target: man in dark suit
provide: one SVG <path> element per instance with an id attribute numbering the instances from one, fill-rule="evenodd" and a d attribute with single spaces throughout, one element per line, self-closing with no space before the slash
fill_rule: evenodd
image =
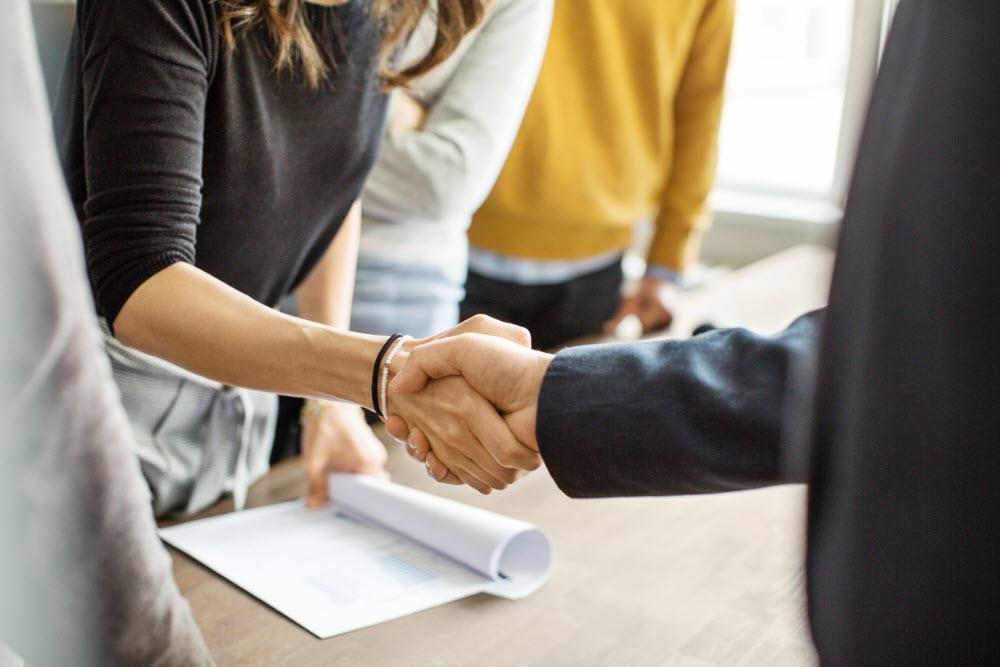
<path id="1" fill-rule="evenodd" d="M 873 97 L 841 234 L 839 255 L 828 310 L 804 316 L 778 337 L 763 338 L 741 330 L 716 331 L 687 341 L 575 348 L 552 357 L 480 336 L 458 337 L 416 350 L 392 388 L 411 391 L 430 378 L 459 373 L 495 404 L 521 442 L 537 448 L 559 486 L 569 495 L 583 497 L 711 492 L 790 482 L 809 483 L 808 574 L 809 609 L 814 639 L 824 664 L 1000 664 L 1000 338 L 995 329 L 1000 301 L 1000 130 L 1000 4 L 992 0 L 902 0 Z M 415 431 L 409 445 L 439 479 L 448 476 L 447 462 Z M 406 426 L 395 420 L 391 432 L 405 437 Z"/>

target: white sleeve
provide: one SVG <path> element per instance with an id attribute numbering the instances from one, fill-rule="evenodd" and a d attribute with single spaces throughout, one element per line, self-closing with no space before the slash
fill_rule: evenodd
<path id="1" fill-rule="evenodd" d="M 432 101 L 424 128 L 396 137 L 386 135 L 379 159 L 367 183 L 363 196 L 365 218 L 380 220 L 411 218 L 437 220 L 467 217 L 479 206 L 491 190 L 515 138 L 539 71 L 547 42 L 552 15 L 552 0 L 497 0 L 495 7 L 479 30 L 467 38 L 475 41 L 451 57 L 461 59 L 450 79 Z"/>

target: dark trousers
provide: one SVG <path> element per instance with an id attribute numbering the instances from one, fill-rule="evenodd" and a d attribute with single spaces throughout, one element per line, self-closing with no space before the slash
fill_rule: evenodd
<path id="1" fill-rule="evenodd" d="M 580 337 L 601 332 L 603 324 L 610 319 L 620 304 L 623 278 L 621 262 L 614 262 L 611 266 L 563 283 L 547 285 L 525 285 L 491 279 L 470 271 L 466 285 L 466 296 L 461 305 L 460 313 L 463 320 L 476 314 L 484 314 L 525 327 L 532 333 L 534 348 L 546 350 L 562 346 Z"/>

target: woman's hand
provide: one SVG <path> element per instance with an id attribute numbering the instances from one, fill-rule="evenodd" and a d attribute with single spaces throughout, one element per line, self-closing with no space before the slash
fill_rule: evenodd
<path id="1" fill-rule="evenodd" d="M 441 482 L 465 483 L 483 493 L 504 488 L 527 471 L 537 468 L 541 461 L 537 452 L 519 442 L 494 406 L 461 378 L 452 377 L 428 386 L 421 392 L 412 391 L 405 395 L 389 391 L 388 432 L 402 442 L 408 439 L 411 431 L 422 442 L 429 438 L 435 442 L 435 450 L 454 472 Z M 406 344 L 393 362 L 390 377 L 404 367 L 411 352 L 421 346 L 470 334 L 479 334 L 498 339 L 515 348 L 530 351 L 531 335 L 526 329 L 482 315 L 477 315 L 438 335 Z M 412 443 L 406 442 L 408 452 L 414 457 Z"/>
<path id="2" fill-rule="evenodd" d="M 445 444 L 439 434 L 429 433 L 423 424 L 393 414 L 386 427 L 393 437 L 406 440 L 408 454 L 426 464 L 433 477 L 440 481 L 468 483 L 457 467 L 466 459 L 478 460 L 484 452 L 507 469 L 530 470 L 541 464 L 535 432 L 538 396 L 542 382 L 552 357 L 492 336 L 467 334 L 438 340 L 422 345 L 409 354 L 405 365 L 390 386 L 390 395 L 397 405 L 406 406 L 408 399 L 443 391 L 438 383 L 460 381 L 466 395 L 474 397 L 471 405 L 463 406 L 470 421 L 474 410 L 485 416 L 487 410 L 477 405 L 476 401 L 488 401 L 494 419 L 499 420 L 516 445 L 499 436 L 481 436 L 478 449 L 474 440 L 453 438 Z M 501 433 L 500 426 L 494 426 L 493 433 Z"/>
<path id="3" fill-rule="evenodd" d="M 307 506 L 314 508 L 324 505 L 328 499 L 328 474 L 332 471 L 359 473 L 385 478 L 389 478 L 385 468 L 387 454 L 383 445 L 366 423 L 361 409 L 354 405 L 322 402 L 311 405 L 320 407 L 304 409 L 301 420 L 302 428 L 302 458 L 309 485 L 306 500 Z"/>
<path id="4" fill-rule="evenodd" d="M 390 394 L 390 408 L 393 418 L 432 442 L 435 455 L 455 476 L 449 481 L 462 482 L 485 494 L 494 489 L 501 490 L 518 479 L 525 471 L 535 470 L 541 463 L 538 452 L 519 442 L 495 407 L 460 377 L 446 377 L 428 384 L 419 392 Z M 413 444 L 408 443 L 408 452 Z"/>
<path id="5" fill-rule="evenodd" d="M 520 347 L 531 350 L 532 344 L 531 334 L 526 328 L 496 319 L 479 313 L 440 333 L 430 337 L 413 341 L 405 347 L 404 353 L 398 357 L 399 362 L 393 364 L 393 370 L 397 370 L 405 365 L 403 361 L 413 349 L 425 344 L 466 334 L 479 334 L 491 336 L 506 340 Z"/>

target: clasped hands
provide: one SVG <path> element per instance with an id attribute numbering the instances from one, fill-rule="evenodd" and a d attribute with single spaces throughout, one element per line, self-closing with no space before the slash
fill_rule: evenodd
<path id="1" fill-rule="evenodd" d="M 441 482 L 467 485 L 482 493 L 503 489 L 524 474 L 540 466 L 541 459 L 535 434 L 538 394 L 552 356 L 531 350 L 530 336 L 525 329 L 483 316 L 475 316 L 442 335 L 420 341 L 399 354 L 388 389 L 387 431 L 395 438 L 405 444 L 410 455 L 426 464 L 430 475 Z"/>

